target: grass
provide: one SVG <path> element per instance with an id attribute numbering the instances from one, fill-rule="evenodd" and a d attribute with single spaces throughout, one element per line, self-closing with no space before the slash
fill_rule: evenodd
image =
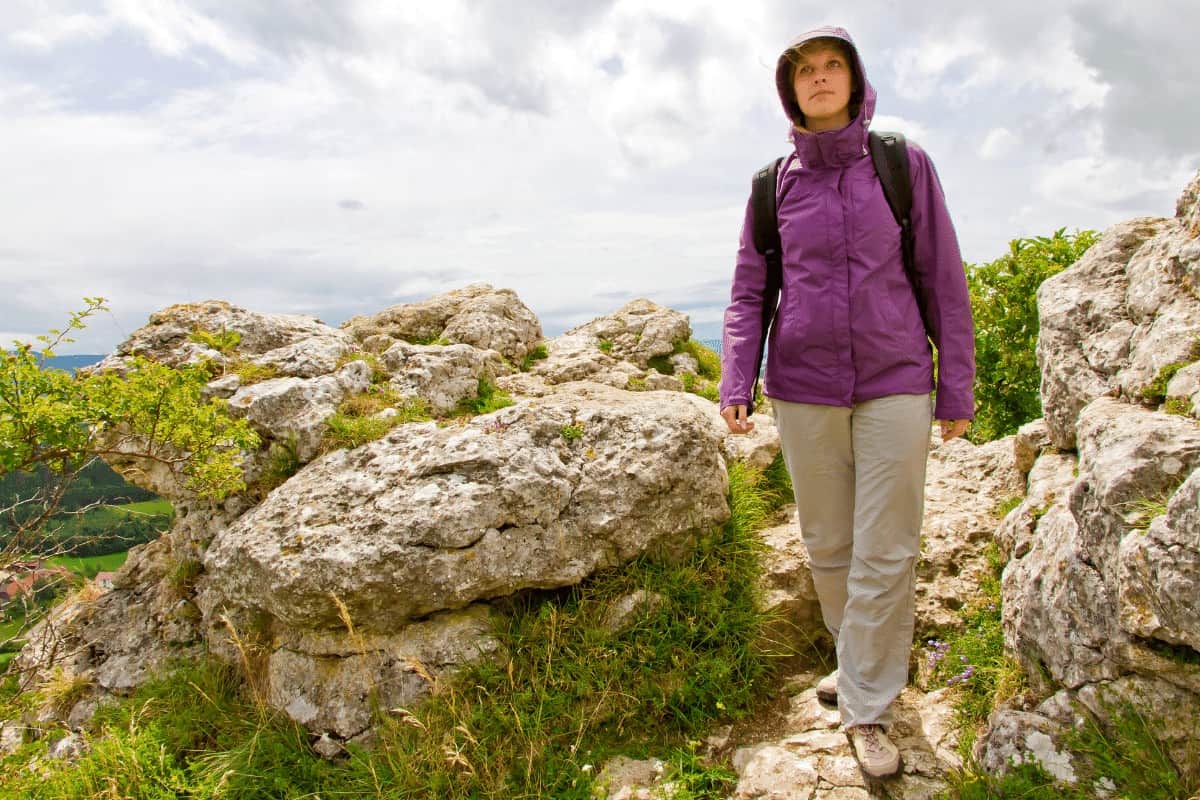
<path id="1" fill-rule="evenodd" d="M 1169 397 L 1164 400 L 1163 407 L 1164 412 L 1179 416 L 1190 416 L 1192 405 L 1190 399 L 1181 397 Z"/>
<path id="2" fill-rule="evenodd" d="M 128 551 L 102 555 L 81 557 L 67 556 L 58 556 L 47 559 L 47 563 L 61 565 L 76 574 L 89 579 L 94 578 L 96 574 L 102 571 L 116 571 L 123 565 L 128 556 Z"/>
<path id="3" fill-rule="evenodd" d="M 570 442 L 577 440 L 583 436 L 585 431 L 583 426 L 579 424 L 566 424 L 560 429 L 560 434 L 565 441 Z"/>
<path id="4" fill-rule="evenodd" d="M 1179 371 L 1200 359 L 1200 336 L 1193 341 L 1189 354 L 1185 360 L 1169 363 L 1160 368 L 1154 379 L 1140 392 L 1143 400 L 1156 404 L 1162 403 L 1166 398 L 1167 386 Z"/>
<path id="5" fill-rule="evenodd" d="M 1084 725 L 1064 731 L 1061 746 L 1076 755 L 1080 772 L 1077 785 L 1059 783 L 1035 762 L 1015 765 L 1001 776 L 981 772 L 976 764 L 968 762 L 968 768 L 951 773 L 949 789 L 938 797 L 942 800 L 1087 800 L 1104 795 L 1122 800 L 1188 800 L 1200 792 L 1200 777 L 1185 777 L 1175 766 L 1163 745 L 1161 727 L 1127 702 L 1107 703 L 1106 714 L 1110 722 L 1104 727 L 1089 713 L 1083 711 Z"/>
<path id="6" fill-rule="evenodd" d="M 278 367 L 271 365 L 261 365 L 248 360 L 238 358 L 229 366 L 228 371 L 238 375 L 241 385 L 246 386 L 279 377 L 281 373 Z"/>
<path id="7" fill-rule="evenodd" d="M 546 345 L 539 344 L 525 355 L 519 367 L 520 372 L 528 372 L 536 361 L 545 359 L 549 357 L 549 351 Z"/>
<path id="8" fill-rule="evenodd" d="M 190 340 L 225 355 L 232 353 L 240 342 L 241 334 L 222 327 L 221 331 L 209 331 L 198 328 L 189 335 Z"/>
<path id="9" fill-rule="evenodd" d="M 264 499 L 271 491 L 284 483 L 300 469 L 301 465 L 298 449 L 298 437 L 292 432 L 282 440 L 272 441 L 268 447 L 266 464 L 262 473 L 248 489 L 251 494 Z"/>
<path id="10" fill-rule="evenodd" d="M 457 409 L 458 415 L 465 416 L 475 416 L 489 413 L 514 404 L 511 398 L 507 393 L 500 390 L 486 378 L 479 378 L 477 385 L 477 393 L 475 398 L 465 398 L 459 402 Z"/>
<path id="11" fill-rule="evenodd" d="M 714 402 L 719 401 L 720 359 L 714 351 L 693 339 L 674 342 L 673 354 L 687 353 L 697 361 L 697 373 L 685 372 L 678 374 L 685 391 L 699 395 Z M 677 372 L 669 356 L 659 355 L 648 359 L 648 366 L 663 374 L 676 376 Z"/>
<path id="12" fill-rule="evenodd" d="M 385 385 L 374 385 L 367 391 L 347 398 L 340 403 L 336 412 L 326 420 L 327 431 L 322 443 L 322 451 L 342 448 L 351 449 L 381 438 L 394 427 L 401 424 L 432 419 L 426 403 L 419 398 L 404 398 Z M 398 413 L 389 417 L 378 416 L 383 410 L 394 408 Z M 288 467 L 286 452 L 278 455 L 281 467 Z"/>
<path id="13" fill-rule="evenodd" d="M 941 638 L 927 638 L 925 644 L 926 665 L 931 669 L 931 683 L 955 687 L 953 703 L 960 732 L 959 750 L 965 761 L 969 757 L 976 735 L 995 706 L 1025 690 L 1026 684 L 1025 675 L 1019 664 L 1004 651 L 1004 638 L 1001 620 L 1000 574 L 1004 565 L 996 543 L 989 543 L 985 555 L 990 569 L 980 582 L 980 594 L 959 611 L 964 626 L 961 631 Z"/>
<path id="14" fill-rule="evenodd" d="M 0 798 L 296 798 L 307 797 L 591 800 L 596 770 L 611 755 L 667 754 L 667 778 L 679 786 L 678 800 L 714 800 L 727 796 L 735 777 L 727 767 L 708 763 L 696 753 L 697 739 L 715 722 L 747 716 L 773 691 L 778 652 L 762 636 L 770 621 L 758 608 L 760 544 L 755 533 L 789 494 L 780 464 L 762 472 L 736 462 L 729 468 L 731 520 L 703 536 L 691 554 L 675 562 L 644 556 L 596 575 L 578 586 L 552 591 L 527 591 L 498 602 L 495 631 L 501 655 L 463 670 L 455 679 L 435 683 L 433 697 L 413 709 L 380 709 L 377 744 L 370 752 L 350 746 L 347 759 L 332 764 L 312 754 L 305 731 L 265 705 L 247 673 L 213 662 L 182 664 L 139 688 L 132 696 L 98 712 L 89 733 L 90 751 L 74 764 L 30 762 L 45 752 L 46 740 L 30 743 L 0 763 Z M 647 587 L 666 599 L 620 632 L 607 631 L 602 621 L 615 600 Z"/>
<path id="15" fill-rule="evenodd" d="M 1017 495 L 998 502 L 993 508 L 991 512 L 992 516 L 998 520 L 1002 520 L 1022 502 L 1024 497 Z"/>
<path id="16" fill-rule="evenodd" d="M 1129 503 L 1130 513 L 1126 517 L 1132 529 L 1146 531 L 1155 518 L 1166 514 L 1169 496 L 1165 494 L 1157 497 L 1140 498 Z"/>
<path id="17" fill-rule="evenodd" d="M 613 346 L 612 340 L 602 338 L 598 340 L 598 348 L 605 353 L 611 353 Z"/>
<path id="18" fill-rule="evenodd" d="M 86 531 L 117 528 L 130 519 L 136 517 L 153 517 L 163 531 L 169 526 L 175 512 L 169 502 L 164 500 L 154 500 L 118 505 L 102 505 L 91 508 L 83 513 L 72 513 L 61 515 L 47 525 L 47 529 L 57 537 L 84 535 Z"/>

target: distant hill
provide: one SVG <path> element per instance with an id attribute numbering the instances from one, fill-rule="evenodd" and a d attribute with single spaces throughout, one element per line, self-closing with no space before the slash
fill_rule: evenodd
<path id="1" fill-rule="evenodd" d="M 46 363 L 46 367 L 65 371 L 73 374 L 77 369 L 97 363 L 106 357 L 102 354 L 80 354 L 78 355 L 66 355 L 48 359 Z"/>

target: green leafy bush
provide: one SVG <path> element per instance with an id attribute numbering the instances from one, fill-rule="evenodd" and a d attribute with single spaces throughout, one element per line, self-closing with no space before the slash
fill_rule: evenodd
<path id="1" fill-rule="evenodd" d="M 1040 374 L 1036 360 L 1036 346 L 1039 329 L 1035 292 L 1042 282 L 1075 263 L 1098 238 L 1097 232 L 1087 230 L 1068 235 L 1061 228 L 1051 236 L 1011 240 L 1008 254 L 988 263 L 968 266 L 968 281 L 975 324 L 977 377 L 975 385 L 976 417 L 968 435 L 975 442 L 989 441 L 1015 432 L 1020 425 L 1042 416 L 1040 396 Z"/>

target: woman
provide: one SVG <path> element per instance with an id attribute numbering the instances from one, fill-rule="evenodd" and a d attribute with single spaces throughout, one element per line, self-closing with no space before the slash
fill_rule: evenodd
<path id="1" fill-rule="evenodd" d="M 960 436 L 973 416 L 974 344 L 970 306 L 962 260 L 938 179 L 927 154 L 910 142 L 908 151 L 913 197 L 914 260 L 928 321 L 928 330 L 903 263 L 900 230 L 887 203 L 866 144 L 876 98 L 849 34 L 828 26 L 803 34 L 778 59 L 777 83 L 782 104 L 791 121 L 794 149 L 780 167 L 777 193 L 784 268 L 778 310 L 768 337 L 764 394 L 771 399 L 825 624 L 837 642 L 837 670 L 817 685 L 820 697 L 838 703 L 843 725 L 865 774 L 881 778 L 899 771 L 899 751 L 887 737 L 891 705 L 906 683 L 914 620 L 914 571 L 918 554 L 931 415 L 939 420 L 944 441 Z M 724 327 L 720 412 L 734 434 L 754 428 L 747 418 L 760 343 L 766 267 L 752 240 L 752 211 L 748 205 Z M 939 352 L 935 409 L 929 394 L 935 388 L 930 340 Z"/>

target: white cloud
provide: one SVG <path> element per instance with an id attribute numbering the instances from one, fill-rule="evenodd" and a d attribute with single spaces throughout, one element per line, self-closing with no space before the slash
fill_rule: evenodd
<path id="1" fill-rule="evenodd" d="M 680 305 L 711 333 L 719 323 L 751 172 L 787 147 L 772 76 L 777 50 L 801 27 L 831 20 L 815 3 L 618 0 L 576 6 L 543 0 L 513 6 L 456 0 L 439 3 L 111 0 L 98 12 L 66 0 L 4 6 L 0 42 L 0 173 L 6 177 L 0 212 L 8 232 L 0 260 L 0 318 L 15 330 L 53 327 L 88 293 L 111 297 L 114 317 L 96 323 L 76 349 L 106 349 L 166 303 L 221 297 L 256 308 L 316 314 L 330 322 L 478 279 L 515 288 L 552 329 L 606 313 L 635 295 Z M 1098 227 L 1137 214 L 1166 213 L 1197 163 L 1186 112 L 1136 115 L 1136 92 L 1155 89 L 1154 104 L 1171 103 L 1191 52 L 1182 30 L 1199 12 L 1183 9 L 1153 50 L 1140 27 L 1115 40 L 1097 1 L 1073 0 L 1061 8 L 1020 0 L 999 9 L 932 1 L 930 8 L 857 7 L 846 15 L 881 95 L 875 128 L 902 130 L 934 155 L 968 259 L 997 256 L 1008 239 L 1068 226 Z M 1163 69 L 1163 87 L 1128 79 L 1117 43 L 1128 43 Z M 97 78 L 96 57 L 118 61 L 140 101 L 122 106 L 121 93 Z M 1117 143 L 1137 139 L 1140 149 L 1113 150 Z"/>
<path id="2" fill-rule="evenodd" d="M 1020 142 L 1019 138 L 1006 128 L 998 127 L 990 130 L 984 138 L 978 150 L 979 157 L 986 160 L 993 160 L 1002 158 L 1013 152 Z"/>
<path id="3" fill-rule="evenodd" d="M 79 40 L 95 40 L 107 34 L 111 29 L 111 23 L 103 17 L 82 13 L 69 13 L 58 15 L 49 15 L 35 19 L 31 25 L 12 32 L 8 37 L 11 42 L 19 47 L 37 51 L 47 51 L 52 50 L 64 44 Z"/>

